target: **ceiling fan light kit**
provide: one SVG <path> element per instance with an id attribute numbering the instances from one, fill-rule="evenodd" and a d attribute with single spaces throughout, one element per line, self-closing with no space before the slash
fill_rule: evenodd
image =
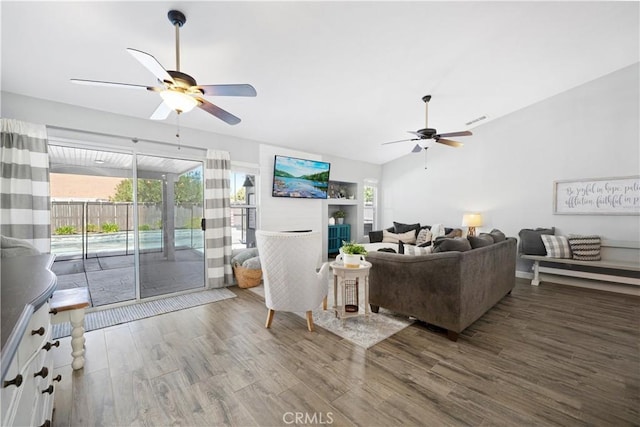
<path id="1" fill-rule="evenodd" d="M 194 98 L 182 92 L 175 90 L 165 90 L 160 92 L 160 95 L 165 103 L 173 110 L 179 114 L 188 112 L 198 105 L 198 101 Z"/>
<path id="2" fill-rule="evenodd" d="M 152 55 L 136 49 L 128 48 L 128 52 L 156 77 L 161 87 L 146 86 L 112 82 L 77 79 L 70 79 L 73 83 L 98 86 L 104 86 L 144 90 L 152 92 L 158 92 L 163 101 L 153 113 L 150 119 L 157 120 L 165 120 L 173 110 L 179 115 L 188 112 L 197 107 L 231 125 L 235 125 L 241 121 L 239 118 L 206 100 L 201 96 L 234 96 L 253 97 L 257 95 L 255 88 L 248 84 L 198 85 L 195 79 L 189 75 L 180 71 L 180 46 L 179 29 L 186 23 L 186 17 L 182 12 L 171 9 L 168 13 L 168 19 L 175 28 L 176 50 L 176 71 L 166 70 Z"/>

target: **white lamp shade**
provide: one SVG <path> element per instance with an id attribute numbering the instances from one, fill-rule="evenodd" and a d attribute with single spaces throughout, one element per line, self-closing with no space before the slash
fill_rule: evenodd
<path id="1" fill-rule="evenodd" d="M 471 227 L 477 227 L 482 225 L 482 218 L 481 214 L 477 213 L 465 213 L 463 216 L 462 222 L 462 226 Z"/>
<path id="2" fill-rule="evenodd" d="M 163 99 L 166 104 L 173 110 L 183 113 L 191 111 L 194 107 L 198 105 L 198 101 L 194 98 L 181 92 L 173 90 L 165 90 L 160 92 L 160 95 Z"/>

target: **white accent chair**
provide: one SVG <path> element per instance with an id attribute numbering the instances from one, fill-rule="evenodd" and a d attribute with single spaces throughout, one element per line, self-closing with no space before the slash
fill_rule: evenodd
<path id="1" fill-rule="evenodd" d="M 265 328 L 270 328 L 275 311 L 306 312 L 307 327 L 309 331 L 313 331 L 313 323 L 312 310 L 322 305 L 326 311 L 329 280 L 329 266 L 327 262 L 322 263 L 322 236 L 320 232 L 276 232 L 257 230 L 256 235 L 257 245 L 262 267 L 265 298 L 265 305 L 269 308 Z"/>

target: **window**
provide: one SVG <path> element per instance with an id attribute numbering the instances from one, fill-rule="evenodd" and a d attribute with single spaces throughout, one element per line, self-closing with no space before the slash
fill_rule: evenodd
<path id="1" fill-rule="evenodd" d="M 230 174 L 230 192 L 231 214 L 232 238 L 232 247 L 235 249 L 242 248 L 255 247 L 255 231 L 257 227 L 256 220 L 256 196 L 257 192 L 256 183 L 257 174 L 254 172 L 245 168 L 240 168 L 236 169 L 232 167 Z"/>
<path id="2" fill-rule="evenodd" d="M 369 232 L 377 228 L 377 212 L 376 208 L 377 204 L 377 181 L 373 181 L 365 180 L 363 189 L 364 213 L 364 235 L 367 236 Z"/>

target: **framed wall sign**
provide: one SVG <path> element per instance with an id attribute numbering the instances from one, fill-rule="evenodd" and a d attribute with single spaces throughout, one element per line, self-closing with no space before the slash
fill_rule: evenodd
<path id="1" fill-rule="evenodd" d="M 554 214 L 583 215 L 640 215 L 640 176 L 629 176 L 627 177 L 597 178 L 587 179 L 554 181 Z"/>

